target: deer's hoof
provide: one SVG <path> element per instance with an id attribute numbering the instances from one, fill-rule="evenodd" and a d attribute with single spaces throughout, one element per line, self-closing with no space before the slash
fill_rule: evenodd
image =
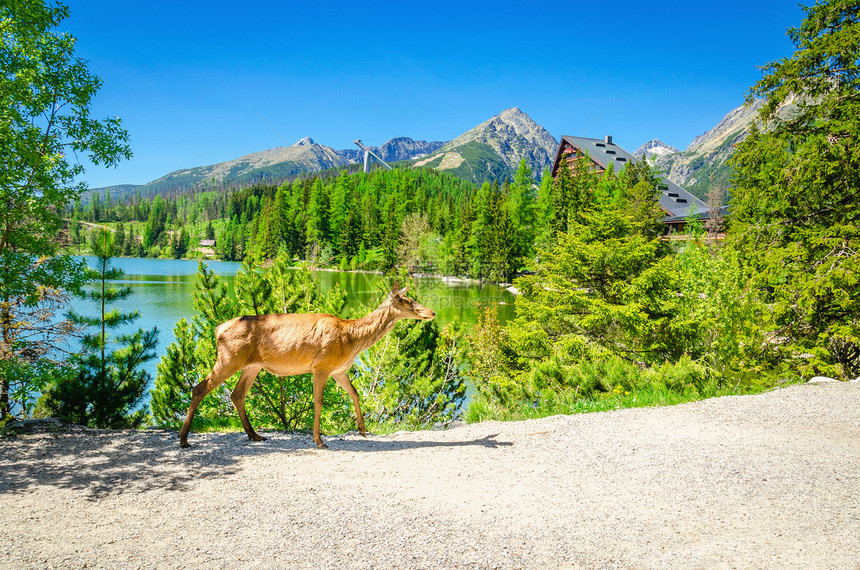
<path id="1" fill-rule="evenodd" d="M 326 443 L 318 442 L 317 444 L 317 448 L 320 449 L 328 449 L 328 445 L 324 444 Z"/>
<path id="2" fill-rule="evenodd" d="M 262 441 L 267 441 L 267 438 L 262 436 L 256 435 L 255 433 L 255 436 L 249 436 L 249 438 L 250 440 L 259 442 Z"/>
<path id="3" fill-rule="evenodd" d="M 180 448 L 189 448 L 191 447 L 189 443 L 186 441 L 181 441 L 180 444 Z"/>

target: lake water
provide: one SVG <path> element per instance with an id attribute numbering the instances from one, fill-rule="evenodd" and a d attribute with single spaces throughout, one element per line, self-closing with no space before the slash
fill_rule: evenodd
<path id="1" fill-rule="evenodd" d="M 123 311 L 139 310 L 141 316 L 130 326 L 129 330 L 159 328 L 159 338 L 156 359 L 145 364 L 154 382 L 157 363 L 166 352 L 167 347 L 174 342 L 173 328 L 178 320 L 185 318 L 190 321 L 194 314 L 192 295 L 198 262 L 193 260 L 174 260 L 131 258 L 113 258 L 112 265 L 125 271 L 125 278 L 118 283 L 129 286 L 133 290 L 132 296 L 112 306 Z M 436 312 L 440 328 L 455 319 L 470 325 L 476 322 L 479 307 L 485 305 L 498 307 L 500 321 L 504 322 L 514 315 L 513 295 L 501 287 L 468 281 L 444 280 L 440 278 L 423 277 L 414 279 L 413 289 L 422 303 Z M 324 271 L 313 271 L 323 294 L 337 283 L 347 294 L 347 304 L 344 313 L 370 299 L 375 291 L 376 283 L 384 277 L 380 274 Z M 225 282 L 231 285 L 241 264 L 236 262 L 206 261 L 207 266 Z M 72 305 L 78 312 L 89 315 L 97 314 L 95 304 L 76 299 Z M 83 259 L 93 266 L 96 258 L 84 255 Z"/>

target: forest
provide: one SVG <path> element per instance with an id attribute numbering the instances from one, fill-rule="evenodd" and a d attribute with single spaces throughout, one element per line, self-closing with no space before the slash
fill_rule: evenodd
<path id="1" fill-rule="evenodd" d="M 479 188 L 447 173 L 421 168 L 401 168 L 351 174 L 343 172 L 308 177 L 275 187 L 259 185 L 237 190 L 196 192 L 147 200 L 137 197 L 127 203 L 111 201 L 110 195 L 93 194 L 88 204 L 75 203 L 70 212 L 70 245 L 87 248 L 90 242 L 83 221 L 97 234 L 99 224 L 116 231 L 117 249 L 124 255 L 143 257 L 193 258 L 202 256 L 196 245 L 202 240 L 215 240 L 214 256 L 226 260 L 270 260 L 283 250 L 293 259 L 306 261 L 316 267 L 389 271 L 396 266 L 406 266 L 413 272 L 459 275 L 501 281 L 510 280 L 531 255 L 536 237 L 545 235 L 550 219 L 537 213 L 553 211 L 552 194 L 547 188 L 541 193 L 524 161 L 513 180 L 497 184 L 486 183 Z"/>
<path id="2" fill-rule="evenodd" d="M 545 244 L 566 229 L 571 210 L 580 207 L 578 194 L 584 185 L 599 184 L 614 199 L 644 180 L 650 185 L 630 213 L 647 217 L 653 232 L 660 232 L 657 186 L 659 176 L 644 159 L 619 172 L 592 179 L 587 171 L 568 172 L 554 180 L 545 172 L 538 183 L 523 159 L 513 179 L 475 186 L 452 175 L 427 168 L 404 168 L 349 174 L 345 171 L 327 176 L 314 176 L 277 186 L 260 186 L 217 192 L 194 192 L 145 200 L 138 196 L 127 203 L 94 194 L 86 206 L 77 200 L 69 212 L 70 244 L 87 249 L 102 225 L 115 231 L 118 254 L 139 257 L 200 258 L 199 240 L 215 240 L 214 255 L 223 260 L 270 260 L 283 250 L 296 261 L 305 261 L 316 267 L 389 271 L 402 266 L 411 272 L 475 278 L 507 283 L 527 267 L 538 245 Z M 89 231 L 79 222 L 88 222 Z"/>
<path id="3" fill-rule="evenodd" d="M 792 57 L 765 65 L 747 100 L 764 99 L 757 128 L 735 148 L 729 217 L 702 225 L 691 218 L 683 236 L 666 236 L 657 199 L 660 176 L 646 160 L 598 176 L 581 161 L 552 178 L 520 164 L 513 179 L 474 185 L 433 169 L 405 168 L 367 173 L 328 173 L 269 186 L 115 200 L 94 194 L 84 202 L 85 187 L 75 181 L 84 167 L 66 159 L 71 149 L 109 166 L 131 155 L 127 135 L 116 118 L 94 120 L 86 111 L 100 82 L 74 54 L 74 41 L 53 31 L 69 10 L 32 2 L 24 15 L 2 8 L 8 107 L 0 125 L 0 192 L 7 207 L 0 214 L 0 414 L 3 422 L 47 414 L 94 427 L 177 426 L 192 388 L 214 364 L 214 326 L 235 316 L 271 312 L 327 312 L 345 317 L 342 290 L 311 295 L 309 266 L 384 271 L 391 283 L 416 273 L 460 276 L 513 284 L 518 291 L 515 319 L 501 324 L 490 307 L 469 330 L 455 324 L 441 330 L 432 322 L 401 324 L 391 333 L 393 341 L 366 351 L 350 372 L 367 406 L 370 429 L 443 425 L 457 418 L 479 421 L 674 403 L 718 395 L 756 392 L 822 374 L 842 381 L 860 376 L 860 149 L 859 8 L 847 0 L 829 0 L 805 9 L 806 19 L 788 32 L 797 50 Z M 129 294 L 109 260 L 117 256 L 203 259 L 200 240 L 215 240 L 213 255 L 244 264 L 231 291 L 200 264 L 194 298 L 196 315 L 175 325 L 175 342 L 160 363 L 149 406 L 143 406 L 152 380 L 139 366 L 154 356 L 155 330 L 110 336 L 139 317 L 110 307 Z M 308 377 L 261 378 L 248 402 L 249 413 L 271 428 L 306 429 L 310 418 Z M 227 395 L 205 401 L 194 428 L 237 427 Z M 324 422 L 328 430 L 350 429 L 349 401 L 341 391 L 330 385 Z M 83 316 L 68 310 L 73 295 L 101 302 L 99 314 Z M 81 338 L 81 350 L 69 355 L 57 349 L 67 337 Z M 87 268 L 70 253 L 93 252 L 99 268 Z M 779 107 L 793 97 L 797 112 L 782 118 Z M 63 71 L 47 74 L 45 61 Z M 473 394 L 464 409 L 466 386 Z"/>

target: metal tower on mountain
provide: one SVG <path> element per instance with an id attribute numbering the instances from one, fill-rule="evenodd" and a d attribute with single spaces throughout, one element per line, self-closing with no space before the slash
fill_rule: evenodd
<path id="1" fill-rule="evenodd" d="M 370 159 L 371 156 L 388 169 L 392 169 L 392 167 L 382 160 L 379 156 L 372 152 L 369 148 L 362 144 L 361 140 L 357 139 L 353 141 L 357 146 L 365 151 L 364 156 L 364 167 L 363 169 L 365 173 L 369 173 Z"/>

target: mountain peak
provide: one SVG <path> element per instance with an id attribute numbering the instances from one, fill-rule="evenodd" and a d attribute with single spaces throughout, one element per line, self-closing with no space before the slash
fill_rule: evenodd
<path id="1" fill-rule="evenodd" d="M 525 115 L 527 118 L 527 115 L 516 106 L 503 110 L 498 116 L 502 118 L 505 118 L 513 116 Z"/>
<path id="2" fill-rule="evenodd" d="M 657 157 L 659 158 L 679 152 L 679 149 L 665 143 L 658 139 L 654 139 L 643 144 L 633 152 L 633 156 L 637 158 L 644 156 L 650 159 Z"/>
<path id="3" fill-rule="evenodd" d="M 447 170 L 478 183 L 489 179 L 500 180 L 511 176 L 523 158 L 535 176 L 540 176 L 544 168 L 551 163 L 558 146 L 556 139 L 518 107 L 512 107 L 501 112 L 459 136 L 415 164 L 419 166 L 425 165 L 442 170 Z"/>
<path id="4" fill-rule="evenodd" d="M 292 146 L 311 146 L 316 144 L 312 138 L 310 137 L 305 137 L 293 144 Z"/>
<path id="5" fill-rule="evenodd" d="M 481 140 L 486 143 L 489 139 L 496 139 L 506 137 L 523 139 L 528 142 L 550 147 L 554 153 L 558 143 L 546 130 L 518 108 L 514 107 L 505 110 L 461 135 L 445 146 L 457 146 L 473 140 Z"/>

